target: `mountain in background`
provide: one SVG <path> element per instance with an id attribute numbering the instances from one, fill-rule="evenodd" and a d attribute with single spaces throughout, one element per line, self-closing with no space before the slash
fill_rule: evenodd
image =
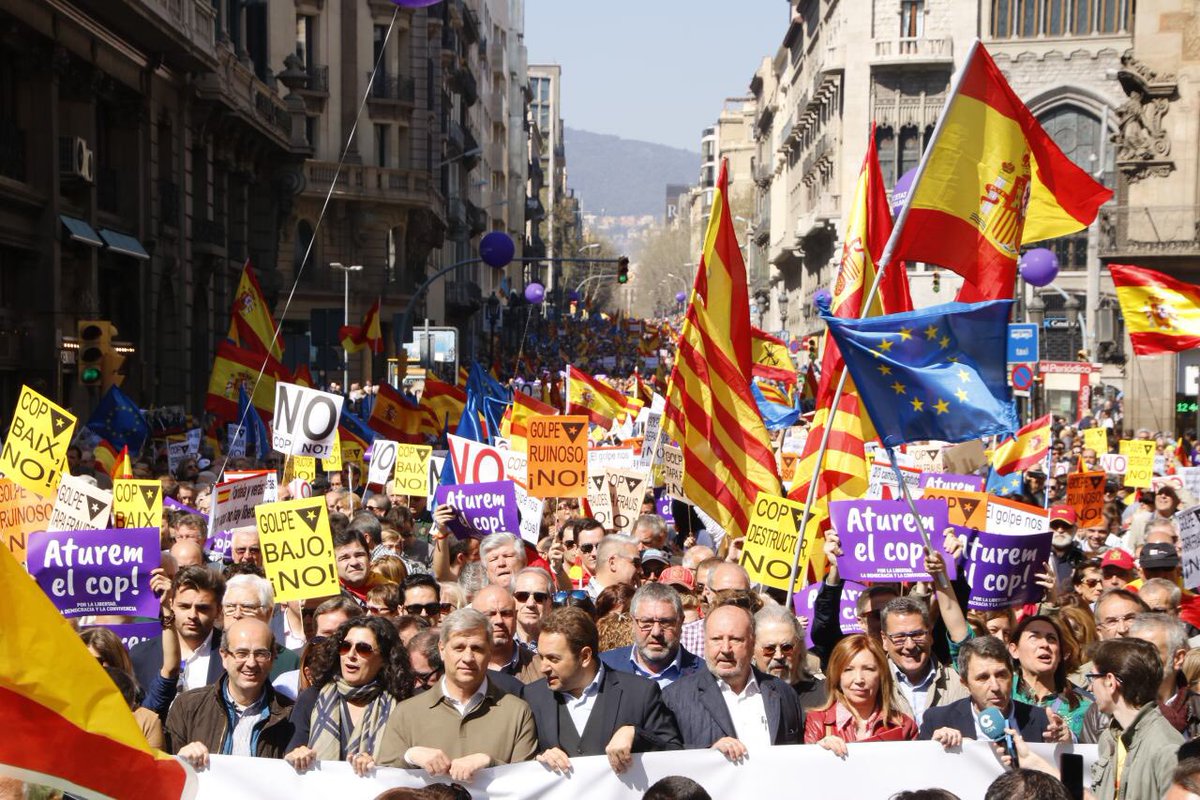
<path id="1" fill-rule="evenodd" d="M 584 213 L 613 217 L 652 215 L 661 221 L 665 212 L 667 184 L 692 185 L 699 179 L 700 153 L 654 143 L 623 138 L 613 135 L 593 133 L 568 127 L 564 131 L 569 185 L 580 197 Z"/>

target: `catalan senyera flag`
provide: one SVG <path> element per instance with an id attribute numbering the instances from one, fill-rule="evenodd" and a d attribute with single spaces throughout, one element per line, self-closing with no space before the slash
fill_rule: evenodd
<path id="1" fill-rule="evenodd" d="M 422 412 L 419 406 L 413 404 L 387 383 L 380 383 L 373 408 L 367 423 L 370 428 L 387 439 L 403 443 L 424 444 L 424 439 L 421 433 L 422 423 Z"/>
<path id="2" fill-rule="evenodd" d="M 831 336 L 824 336 L 818 378 L 817 361 L 810 364 L 806 376 L 806 387 L 815 393 L 815 410 L 810 431 L 795 472 L 797 477 L 788 498 L 806 503 L 813 475 L 817 476 L 814 499 L 806 532 L 809 561 L 815 578 L 824 573 L 823 537 L 828 525 L 828 502 L 862 498 L 868 487 L 869 466 L 864 443 L 876 437 L 852 379 L 848 376 L 836 408 L 832 407 L 837 384 L 844 367 L 842 356 Z M 873 127 L 847 216 L 841 262 L 832 292 L 831 313 L 841 318 L 857 318 L 863 315 L 863 305 L 876 274 L 876 267 L 892 229 L 891 211 L 879 166 Z M 867 310 L 869 316 L 906 311 L 913 308 L 905 271 L 899 263 L 884 272 L 879 292 Z M 826 428 L 831 428 L 824 460 L 818 469 L 819 447 Z"/>
<path id="3" fill-rule="evenodd" d="M 512 403 L 501 418 L 500 435 L 509 440 L 513 450 L 522 451 L 527 450 L 528 425 L 531 418 L 537 416 L 559 415 L 558 409 L 520 391 L 514 391 Z"/>
<path id="4" fill-rule="evenodd" d="M 796 371 L 786 344 L 780 339 L 757 328 L 752 328 L 752 355 L 753 361 L 752 374 L 758 377 L 790 383 L 796 382 Z"/>
<path id="5" fill-rule="evenodd" d="M 6 548 L 0 548 L 0 661 L 0 715 L 5 721 L 5 735 L 0 738 L 0 766 L 33 784 L 43 784 L 88 797 L 132 797 L 162 800 L 192 797 L 196 789 L 195 775 L 180 760 L 151 748 L 118 689 L 76 633 Z"/>
<path id="6" fill-rule="evenodd" d="M 612 424 L 628 411 L 631 400 L 613 387 L 580 370 L 572 364 L 567 366 L 567 414 L 586 414 L 592 422 L 607 430 L 611 428 Z"/>
<path id="7" fill-rule="evenodd" d="M 992 468 L 998 475 L 1006 475 L 1027 470 L 1040 465 L 1045 461 L 1052 440 L 1051 431 L 1051 415 L 1047 415 L 1031 422 L 1018 430 L 1014 437 L 1007 437 L 994 451 L 992 457 Z"/>
<path id="8" fill-rule="evenodd" d="M 729 207 L 727 162 L 723 159 L 690 304 L 687 308 L 667 391 L 663 428 L 666 436 L 678 442 L 683 454 L 683 486 L 686 497 L 710 516 L 733 538 L 745 536 L 753 503 L 759 492 L 780 495 L 781 487 L 769 436 L 750 387 L 753 364 L 747 278 Z"/>
<path id="9" fill-rule="evenodd" d="M 274 412 L 275 385 L 278 380 L 287 380 L 287 371 L 277 360 L 264 353 L 256 353 L 237 346 L 227 341 L 218 342 L 205 403 L 205 410 L 226 421 L 238 421 L 238 386 L 253 387 L 252 403 L 265 420 L 270 420 Z M 255 386 L 261 368 L 262 376 Z"/>
<path id="10" fill-rule="evenodd" d="M 339 330 L 339 336 L 344 350 L 351 353 L 360 351 L 365 348 L 369 348 L 372 353 L 383 353 L 383 340 L 379 317 L 381 300 L 377 298 L 364 317 L 361 326 L 342 326 Z"/>
<path id="11" fill-rule="evenodd" d="M 276 359 L 282 358 L 283 342 L 275 336 L 276 324 L 264 298 L 250 262 L 246 260 L 231 311 L 231 320 L 228 338 L 240 347 L 253 352 L 269 352 Z"/>
<path id="12" fill-rule="evenodd" d="M 419 405 L 423 414 L 422 432 L 434 436 L 439 436 L 444 428 L 447 428 L 461 417 L 467 401 L 467 395 L 465 390 L 437 379 L 431 372 L 427 371 L 425 376 L 424 387 Z"/>
<path id="13" fill-rule="evenodd" d="M 894 246 L 893 259 L 926 262 L 946 267 L 967 280 L 957 300 L 967 302 L 1012 297 L 1019 250 L 1023 244 L 1074 233 L 1088 226 L 1113 192 L 1092 179 L 1086 172 L 1068 159 L 1013 91 L 984 47 L 977 40 L 968 54 L 954 92 L 944 108 L 939 128 L 908 199 L 908 211 Z"/>
<path id="14" fill-rule="evenodd" d="M 1109 268 L 1116 288 L 1117 296 L 1134 351 L 1139 356 L 1187 350 L 1200 347 L 1200 286 L 1185 283 L 1159 272 L 1131 265 L 1110 264 Z"/>

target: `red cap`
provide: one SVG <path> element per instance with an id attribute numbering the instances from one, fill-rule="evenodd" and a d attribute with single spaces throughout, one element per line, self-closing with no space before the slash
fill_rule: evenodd
<path id="1" fill-rule="evenodd" d="M 1119 548 L 1112 548 L 1106 552 L 1102 559 L 1101 568 L 1112 566 L 1122 570 L 1133 570 L 1135 565 L 1132 555 L 1125 551 Z"/>
<path id="2" fill-rule="evenodd" d="M 1064 521 L 1073 526 L 1077 525 L 1077 514 L 1073 507 L 1066 505 L 1056 505 L 1050 509 L 1049 522 L 1060 521 Z"/>
<path id="3" fill-rule="evenodd" d="M 681 585 L 690 590 L 694 589 L 695 581 L 693 574 L 690 570 L 684 567 L 676 565 L 677 566 L 669 566 L 660 573 L 658 581 L 663 584 L 674 585 Z"/>

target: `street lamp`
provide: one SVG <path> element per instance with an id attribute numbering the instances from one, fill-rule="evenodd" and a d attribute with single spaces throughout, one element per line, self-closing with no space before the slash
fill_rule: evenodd
<path id="1" fill-rule="evenodd" d="M 786 288 L 780 287 L 777 292 L 776 301 L 780 317 L 781 330 L 788 330 L 788 320 L 787 311 L 789 303 L 789 298 Z"/>
<path id="2" fill-rule="evenodd" d="M 331 262 L 329 266 L 332 269 L 342 271 L 344 275 L 344 326 L 349 326 L 349 277 L 351 272 L 359 272 L 363 270 L 363 265 L 357 265 L 345 266 L 338 262 Z M 349 397 L 349 374 L 348 351 L 344 349 L 343 392 Z"/>
<path id="3" fill-rule="evenodd" d="M 435 165 L 435 168 L 439 168 L 453 162 L 466 158 L 474 157 L 480 155 L 482 152 L 482 147 L 474 147 L 450 158 L 444 160 Z"/>

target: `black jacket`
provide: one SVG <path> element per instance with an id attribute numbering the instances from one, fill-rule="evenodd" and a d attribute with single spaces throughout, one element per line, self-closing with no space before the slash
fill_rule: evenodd
<path id="1" fill-rule="evenodd" d="M 934 732 L 940 728 L 949 727 L 958 730 L 965 739 L 977 739 L 976 724 L 976 715 L 971 698 L 967 697 L 944 706 L 930 707 L 924 713 L 918 739 L 929 740 Z M 1043 742 L 1043 736 L 1049 724 L 1048 716 L 1043 708 L 1013 700 L 1014 710 L 1013 715 L 1018 726 L 1020 735 L 1026 742 L 1037 743 Z"/>
<path id="2" fill-rule="evenodd" d="M 663 700 L 675 717 L 686 749 L 708 748 L 723 737 L 738 737 L 715 676 L 707 669 L 701 669 L 675 682 L 663 692 Z M 761 690 L 772 744 L 778 745 L 802 743 L 804 714 L 796 693 L 786 682 L 754 669 L 753 673 Z"/>
<path id="3" fill-rule="evenodd" d="M 616 730 L 627 725 L 635 728 L 633 752 L 641 752 L 682 749 L 682 742 L 673 715 L 663 702 L 660 690 L 654 682 L 631 674 L 605 669 L 594 705 L 584 730 L 578 732 L 560 696 L 549 687 L 545 679 L 524 686 L 521 696 L 532 709 L 538 733 L 539 753 L 557 747 L 570 756 L 602 755 Z"/>

